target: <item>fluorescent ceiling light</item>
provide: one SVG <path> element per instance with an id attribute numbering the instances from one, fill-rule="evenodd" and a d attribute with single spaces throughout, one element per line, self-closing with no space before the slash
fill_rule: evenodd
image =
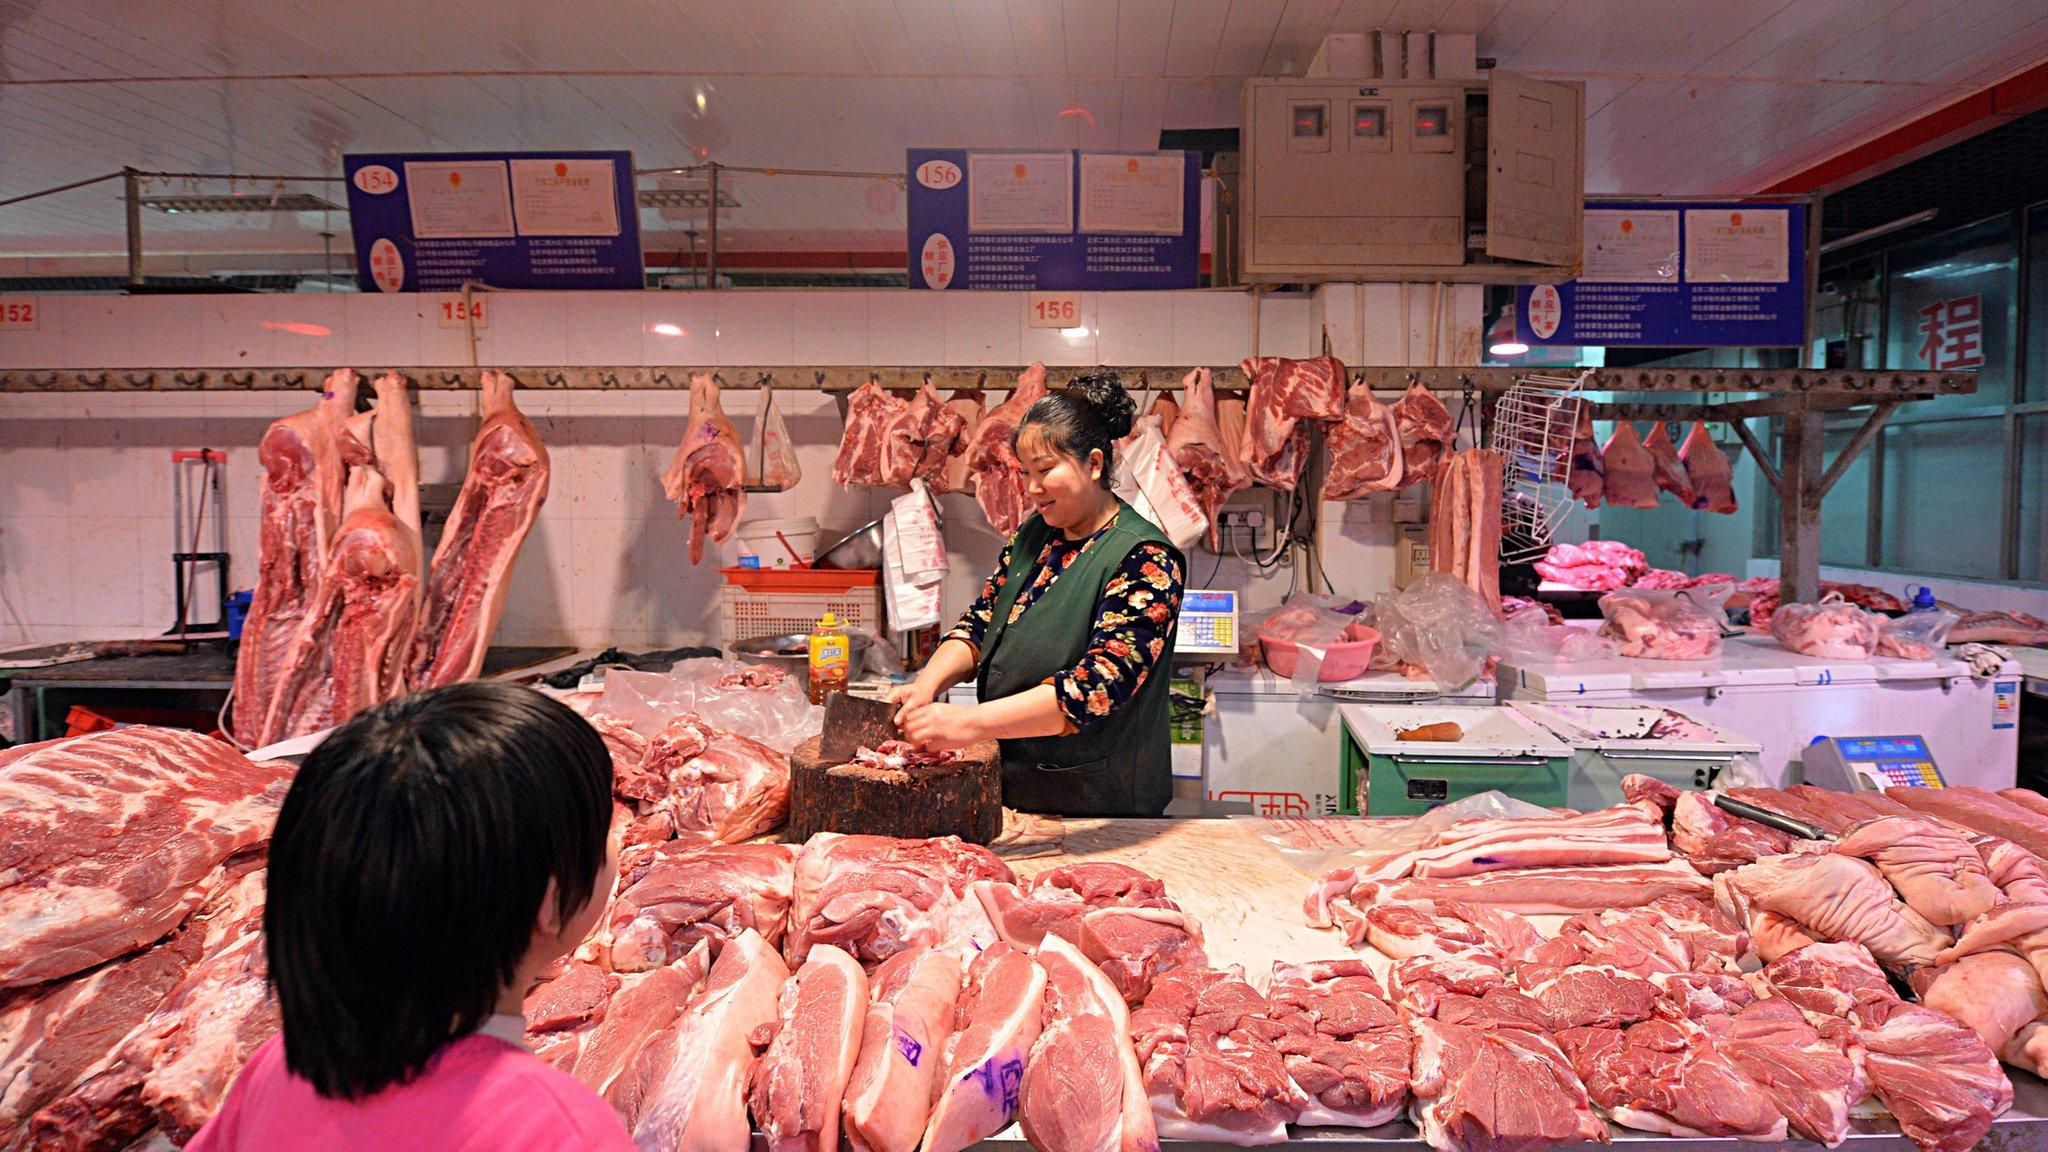
<path id="1" fill-rule="evenodd" d="M 709 191 L 703 188 L 655 188 L 640 190 L 637 195 L 637 202 L 640 207 L 662 208 L 703 208 L 709 205 Z M 718 205 L 722 208 L 736 208 L 740 206 L 730 194 L 721 189 L 718 198 Z"/>
<path id="2" fill-rule="evenodd" d="M 340 210 L 337 206 L 304 191 L 277 194 L 211 195 L 169 195 L 140 197 L 139 204 L 170 214 L 214 212 L 327 212 Z"/>

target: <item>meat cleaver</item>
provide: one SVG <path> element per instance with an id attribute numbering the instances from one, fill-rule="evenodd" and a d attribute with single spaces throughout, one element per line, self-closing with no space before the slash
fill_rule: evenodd
<path id="1" fill-rule="evenodd" d="M 860 747 L 878 748 L 884 741 L 903 738 L 893 718 L 898 705 L 878 697 L 861 695 L 842 690 L 830 693 L 827 698 L 819 754 L 821 763 L 832 764 L 848 762 Z"/>

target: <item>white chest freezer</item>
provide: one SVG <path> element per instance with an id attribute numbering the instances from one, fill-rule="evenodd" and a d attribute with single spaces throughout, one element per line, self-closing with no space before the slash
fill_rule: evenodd
<path id="1" fill-rule="evenodd" d="M 1954 783 L 1996 788 L 2012 787 L 2016 775 L 2018 666 L 1989 679 L 1973 679 L 1966 664 L 1951 659 L 1832 661 L 1790 652 L 1766 636 L 1730 638 L 1716 660 L 1679 662 L 1622 658 L 1572 663 L 1502 663 L 1497 671 L 1503 699 L 1561 703 L 1629 703 L 1667 705 L 1760 745 L 1762 776 L 1775 787 L 1799 782 L 1798 767 L 1805 746 L 1820 736 L 1886 735 L 1905 730 L 1923 734 Z"/>
<path id="2" fill-rule="evenodd" d="M 1663 705 L 1592 705 L 1515 701 L 1511 706 L 1574 750 L 1566 782 L 1566 805 L 1584 812 L 1622 802 L 1621 778 L 1631 774 L 1647 775 L 1684 790 L 1705 790 L 1737 764 L 1745 764 L 1754 772 L 1762 751 L 1760 744 Z"/>
<path id="3" fill-rule="evenodd" d="M 1458 707 L 1489 706 L 1495 702 L 1494 681 L 1484 678 L 1448 693 L 1431 681 L 1413 680 L 1392 672 L 1371 673 L 1358 679 L 1319 685 L 1308 693 L 1291 681 L 1263 668 L 1248 671 L 1228 670 L 1209 675 L 1206 685 L 1213 707 L 1205 719 L 1202 764 L 1204 794 L 1207 799 L 1247 802 L 1263 815 L 1326 816 L 1342 811 L 1343 779 L 1340 769 L 1340 706 L 1346 702 L 1437 703 Z"/>

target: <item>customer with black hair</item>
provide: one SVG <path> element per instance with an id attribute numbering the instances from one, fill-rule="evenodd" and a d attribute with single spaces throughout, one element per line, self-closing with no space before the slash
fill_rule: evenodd
<path id="1" fill-rule="evenodd" d="M 1037 511 L 1012 537 L 978 598 L 912 683 L 894 690 L 898 721 L 908 738 L 928 748 L 957 748 L 984 739 L 998 740 L 1002 751 L 1004 804 L 1022 810 L 1070 815 L 1151 817 L 1161 815 L 1172 794 L 1168 712 L 1173 637 L 1183 590 L 1183 557 L 1162 532 L 1112 492 L 1116 441 L 1130 432 L 1137 408 L 1115 372 L 1100 369 L 1033 403 L 1017 427 L 1012 442 Z M 977 680 L 979 704 L 943 703 L 945 691 L 972 676 Z"/>
<path id="2" fill-rule="evenodd" d="M 596 922 L 617 867 L 608 847 L 612 776 L 609 758 L 598 734 L 569 708 L 531 689 L 488 683 L 462 683 L 401 698 L 358 714 L 309 754 L 285 799 L 271 845 L 264 927 L 269 977 L 281 1008 L 284 1032 L 256 1049 L 215 1118 L 188 1144 L 188 1152 L 293 1152 L 297 1150 L 617 1150 L 634 1147 L 616 1114 L 588 1088 L 530 1054 L 523 1045 L 522 997 L 543 969 L 575 946 Z"/>

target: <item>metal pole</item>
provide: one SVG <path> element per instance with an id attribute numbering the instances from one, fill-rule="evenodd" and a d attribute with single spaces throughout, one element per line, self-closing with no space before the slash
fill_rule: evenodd
<path id="1" fill-rule="evenodd" d="M 1780 526 L 1781 603 L 1810 602 L 1817 598 L 1820 562 L 1820 503 L 1816 490 L 1823 463 L 1822 415 L 1802 408 L 1784 418 L 1781 463 L 1782 492 Z"/>
<path id="2" fill-rule="evenodd" d="M 127 256 L 129 285 L 140 286 L 144 283 L 140 191 L 140 173 L 131 166 L 123 169 L 126 222 Z"/>
<path id="3" fill-rule="evenodd" d="M 706 287 L 713 290 L 717 289 L 719 197 L 719 166 L 715 161 L 708 164 L 708 250 Z"/>

